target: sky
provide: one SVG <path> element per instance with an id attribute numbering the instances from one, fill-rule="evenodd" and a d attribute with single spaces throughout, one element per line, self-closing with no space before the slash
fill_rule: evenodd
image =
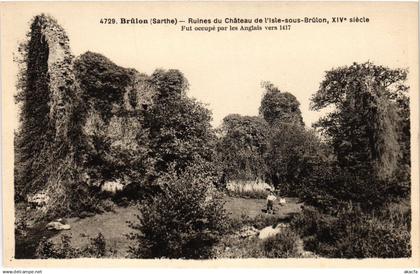
<path id="1" fill-rule="evenodd" d="M 413 49 L 416 27 L 414 6 L 386 4 L 352 6 L 348 4 L 325 5 L 314 3 L 310 6 L 302 4 L 215 3 L 211 5 L 200 3 L 190 4 L 168 4 L 164 6 L 150 3 L 130 6 L 111 4 L 86 5 L 66 4 L 34 4 L 21 7 L 12 6 L 1 15 L 6 28 L 7 47 L 16 48 L 19 40 L 23 39 L 29 27 L 29 22 L 34 15 L 44 12 L 56 18 L 69 35 L 72 52 L 76 56 L 88 51 L 101 53 L 120 66 L 134 68 L 140 72 L 151 74 L 156 68 L 177 69 L 183 72 L 190 84 L 188 95 L 206 104 L 213 114 L 213 125 L 218 126 L 226 115 L 233 113 L 245 115 L 257 115 L 263 92 L 261 81 L 270 81 L 281 90 L 294 94 L 300 103 L 304 122 L 308 127 L 326 112 L 311 111 L 309 107 L 310 98 L 317 90 L 327 70 L 340 66 L 350 65 L 354 62 L 370 61 L 384 66 L 410 68 L 417 57 Z M 306 16 L 311 17 L 352 16 L 369 17 L 370 23 L 324 24 L 296 24 L 288 31 L 234 32 L 217 33 L 213 32 L 180 32 L 180 26 L 164 25 L 106 25 L 98 23 L 101 18 L 181 18 L 185 20 L 189 18 L 241 18 L 270 17 L 293 18 Z M 16 69 L 13 64 L 12 71 Z"/>

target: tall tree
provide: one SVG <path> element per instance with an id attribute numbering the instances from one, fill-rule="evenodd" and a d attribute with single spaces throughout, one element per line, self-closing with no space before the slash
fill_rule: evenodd
<path id="1" fill-rule="evenodd" d="M 337 156 L 339 165 L 349 171 L 367 176 L 373 176 L 380 180 L 387 180 L 394 176 L 398 168 L 398 163 L 401 156 L 401 134 L 407 134 L 407 129 L 402 129 L 400 125 L 402 120 L 407 120 L 407 113 L 397 103 L 397 98 L 405 98 L 408 87 L 404 83 L 407 76 L 407 71 L 402 69 L 390 69 L 367 62 L 362 64 L 355 63 L 350 66 L 342 67 L 328 71 L 317 92 L 312 98 L 312 110 L 318 110 L 330 106 L 335 107 L 332 112 L 318 121 L 315 126 L 321 130 L 330 142 Z M 406 117 L 401 117 L 404 112 Z"/>
<path id="2" fill-rule="evenodd" d="M 258 179 L 264 179 L 267 171 L 264 160 L 264 156 L 269 146 L 269 139 L 270 133 L 268 124 L 261 117 L 245 116 L 241 116 L 237 114 L 232 114 L 227 116 L 223 119 L 222 134 L 218 148 L 225 176 L 229 179 L 251 180 Z"/>
<path id="3" fill-rule="evenodd" d="M 270 82 L 263 82 L 263 87 L 265 88 L 265 92 L 263 96 L 259 110 L 261 116 L 272 126 L 282 123 L 299 125 L 300 126 L 304 126 L 303 120 L 299 106 L 300 104 L 294 95 L 288 92 L 282 92 Z"/>
<path id="4" fill-rule="evenodd" d="M 214 160 L 215 152 L 214 148 L 216 137 L 210 123 L 211 119 L 211 112 L 200 103 L 186 96 L 186 91 L 188 87 L 188 82 L 182 73 L 177 70 L 156 70 L 151 77 L 151 81 L 155 86 L 157 91 L 153 99 L 154 103 L 146 112 L 145 117 L 145 127 L 150 131 L 150 142 L 152 157 L 156 160 L 155 169 L 158 175 L 167 172 L 170 166 L 175 165 L 174 167 L 177 172 L 182 172 L 188 166 L 195 162 L 206 166 Z"/>
<path id="5" fill-rule="evenodd" d="M 316 169 L 318 169 L 322 162 L 327 162 L 328 154 L 321 141 L 315 133 L 300 126 L 291 124 L 281 124 L 272 130 L 269 149 L 265 156 L 267 167 L 269 171 L 271 182 L 277 187 L 294 195 L 299 194 L 299 187 L 305 183 L 309 177 L 313 177 Z"/>

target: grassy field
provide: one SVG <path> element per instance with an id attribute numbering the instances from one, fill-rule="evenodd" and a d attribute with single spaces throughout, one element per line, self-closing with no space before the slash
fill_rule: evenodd
<path id="1" fill-rule="evenodd" d="M 133 231 L 126 221 L 137 222 L 136 216 L 139 212 L 135 206 L 127 207 L 116 207 L 114 212 L 108 212 L 83 219 L 77 218 L 71 218 L 67 220 L 71 226 L 71 230 L 63 231 L 52 237 L 52 241 L 58 241 L 61 235 L 68 235 L 72 237 L 72 246 L 80 248 L 84 246 L 89 242 L 89 238 L 97 237 L 98 233 L 102 233 L 106 241 L 107 247 L 115 251 L 114 257 L 123 257 L 127 255 L 129 243 L 125 235 Z M 247 199 L 235 197 L 231 197 L 225 196 L 225 208 L 230 218 L 239 220 L 245 217 L 251 219 L 258 217 L 262 217 L 267 215 L 265 212 L 266 203 L 265 199 Z M 283 206 L 275 205 L 275 214 L 268 217 L 272 218 L 287 219 L 291 214 L 299 212 L 301 204 L 295 199 L 291 198 L 287 198 L 287 204 Z"/>
<path id="2" fill-rule="evenodd" d="M 225 210 L 229 213 L 231 218 L 242 218 L 244 215 L 250 218 L 254 218 L 260 215 L 266 215 L 265 211 L 266 207 L 266 199 L 248 199 L 236 197 L 226 197 L 225 204 Z M 287 205 L 281 206 L 275 202 L 274 209 L 274 216 L 281 218 L 288 218 L 292 214 L 300 212 L 301 207 L 302 203 L 299 203 L 298 199 L 294 198 L 286 198 Z"/>
<path id="3" fill-rule="evenodd" d="M 59 233 L 52 238 L 53 241 L 58 241 L 61 235 L 68 235 L 72 237 L 72 246 L 74 247 L 81 248 L 87 244 L 90 238 L 96 237 L 100 233 L 103 235 L 106 241 L 107 249 L 111 249 L 115 251 L 114 256 L 117 257 L 123 257 L 127 255 L 127 253 L 129 242 L 126 235 L 133 231 L 129 226 L 127 222 L 137 222 L 136 215 L 140 213 L 136 206 L 130 206 L 126 207 L 115 207 L 114 211 L 95 215 L 91 217 L 87 217 L 82 219 L 78 218 L 74 218 L 66 219 L 71 226 L 71 229 Z"/>

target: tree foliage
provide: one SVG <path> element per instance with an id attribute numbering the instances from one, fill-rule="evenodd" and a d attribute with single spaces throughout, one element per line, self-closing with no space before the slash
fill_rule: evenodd
<path id="1" fill-rule="evenodd" d="M 408 101 L 405 93 L 408 88 L 404 83 L 407 76 L 407 71 L 402 69 L 391 69 L 368 62 L 361 64 L 355 63 L 351 66 L 338 68 L 327 72 L 325 78 L 321 83 L 320 88 L 312 98 L 312 109 L 317 110 L 330 106 L 335 107 L 332 112 L 318 121 L 315 126 L 320 129 L 333 149 L 340 167 L 363 180 L 373 176 L 377 182 L 388 183 L 400 179 L 395 179 L 402 162 L 409 165 L 408 155 L 409 141 L 409 132 Z"/>
<path id="2" fill-rule="evenodd" d="M 287 193 L 294 195 L 300 195 L 303 189 L 308 182 L 318 176 L 324 176 L 326 171 L 318 170 L 326 168 L 325 163 L 329 161 L 329 155 L 328 150 L 318 137 L 315 132 L 307 130 L 299 125 L 289 124 L 280 124 L 273 130 L 271 139 L 269 149 L 265 157 L 272 183 L 280 188 Z"/>
<path id="3" fill-rule="evenodd" d="M 294 95 L 288 92 L 282 92 L 270 82 L 264 82 L 263 86 L 265 89 L 265 93 L 261 101 L 261 105 L 259 111 L 261 116 L 272 126 L 281 123 L 285 123 L 298 125 L 302 126 L 304 125 L 303 120 L 299 106 L 300 104 Z"/>
<path id="4" fill-rule="evenodd" d="M 122 105 L 123 96 L 126 88 L 129 84 L 135 71 L 133 70 L 126 69 L 116 65 L 103 55 L 91 52 L 86 52 L 77 58 L 74 64 L 75 73 L 83 92 L 82 96 L 85 103 L 86 111 L 92 108 L 102 115 L 100 116 L 107 121 L 111 116 L 113 112 L 113 104 Z"/>
<path id="5" fill-rule="evenodd" d="M 371 213 L 367 213 L 358 208 L 350 204 L 343 208 L 334 216 L 320 213 L 316 208 L 306 206 L 302 212 L 294 217 L 291 223 L 291 227 L 299 232 L 300 236 L 303 241 L 305 249 L 329 258 L 403 258 L 410 257 L 412 252 L 410 237 L 411 223 L 411 211 L 404 212 L 390 208 L 385 208 Z"/>
<path id="6" fill-rule="evenodd" d="M 216 138 L 210 124 L 211 118 L 211 112 L 207 109 L 199 102 L 186 96 L 186 90 L 189 84 L 182 73 L 177 70 L 156 70 L 151 77 L 151 81 L 155 86 L 157 91 L 154 97 L 154 104 L 147 111 L 145 115 L 145 126 L 149 131 L 151 153 L 151 157 L 155 160 L 155 167 L 156 175 L 167 172 L 169 166 L 174 165 L 177 172 L 181 172 L 195 161 L 203 161 L 209 163 L 213 161 L 215 156 L 214 149 Z"/>
<path id="7" fill-rule="evenodd" d="M 130 254 L 136 258 L 173 258 L 200 259 L 209 258 L 212 253 L 212 248 L 222 236 L 226 229 L 226 215 L 224 211 L 222 199 L 212 187 L 211 178 L 201 174 L 202 167 L 190 167 L 179 175 L 171 166 L 168 173 L 158 179 L 161 186 L 161 192 L 142 203 L 138 222 L 130 225 L 136 231 L 128 237 L 136 243 L 130 247 Z"/>
<path id="8" fill-rule="evenodd" d="M 267 170 L 264 157 L 269 145 L 269 139 L 270 133 L 268 125 L 262 118 L 250 116 L 241 116 L 237 114 L 232 114 L 227 116 L 223 119 L 222 132 L 222 136 L 219 142 L 218 149 L 222 166 L 226 179 L 231 180 L 246 180 L 265 179 Z"/>

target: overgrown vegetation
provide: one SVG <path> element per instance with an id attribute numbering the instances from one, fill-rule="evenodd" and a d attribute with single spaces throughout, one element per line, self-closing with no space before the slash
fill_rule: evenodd
<path id="1" fill-rule="evenodd" d="M 334 69 L 326 73 L 325 80 L 321 83 L 320 88 L 312 98 L 312 108 L 318 110 L 333 105 L 336 110 L 320 120 L 316 125 L 322 132 L 327 139 L 327 143 L 332 149 L 338 165 L 342 171 L 361 176 L 362 180 L 369 177 L 374 180 L 369 183 L 384 185 L 384 195 L 393 196 L 398 193 L 403 196 L 408 194 L 407 184 L 404 180 L 406 176 L 396 178 L 397 170 L 407 171 L 403 165 L 409 165 L 409 158 L 402 159 L 401 151 L 409 147 L 409 126 L 407 122 L 408 105 L 402 103 L 403 101 L 408 102 L 406 94 L 408 88 L 405 84 L 408 71 L 401 69 L 390 69 L 367 62 L 363 64 L 354 64 L 350 66 Z M 398 102 L 395 98 L 400 98 Z"/>
<path id="2" fill-rule="evenodd" d="M 332 149 L 330 161 L 324 161 L 312 175 L 306 177 L 305 184 L 299 189 L 301 197 L 308 203 L 316 207 L 305 211 L 294 220 L 294 226 L 304 238 L 305 247 L 323 256 L 337 258 L 358 258 L 375 257 L 382 258 L 409 257 L 411 253 L 410 234 L 411 214 L 395 212 L 387 209 L 390 203 L 404 199 L 409 199 L 409 172 L 406 168 L 411 165 L 409 158 L 405 158 L 409 142 L 409 127 L 407 123 L 408 101 L 406 94 L 408 87 L 404 84 L 408 71 L 400 69 L 390 69 L 367 62 L 363 64 L 354 64 L 348 67 L 337 68 L 327 72 L 318 92 L 312 98 L 312 108 L 317 110 L 331 105 L 335 105 L 335 110 L 319 121 L 315 126 L 320 129 L 326 140 L 325 144 Z"/>
<path id="3" fill-rule="evenodd" d="M 292 221 L 292 227 L 300 234 L 304 241 L 305 249 L 309 250 L 326 257 L 337 258 L 388 258 L 411 257 L 411 252 L 410 233 L 411 215 L 410 211 L 404 213 L 392 211 L 388 209 L 382 210 L 378 212 L 366 213 L 362 212 L 359 207 L 351 208 L 342 209 L 336 216 L 321 213 L 315 208 L 307 208 L 298 216 Z"/>
<path id="4" fill-rule="evenodd" d="M 21 54 L 19 59 L 20 71 L 18 76 L 16 100 L 20 107 L 20 127 L 16 135 L 16 157 L 18 165 L 15 166 L 15 201 L 18 202 L 26 199 L 27 195 L 41 190 L 54 194 L 47 208 L 49 214 L 59 211 L 68 210 L 71 205 L 68 201 L 68 188 L 80 182 L 76 153 L 76 147 L 80 140 L 80 130 L 81 126 L 78 122 L 76 114 L 80 106 L 80 94 L 72 70 L 72 57 L 65 32 L 52 17 L 42 15 L 34 18 L 25 42 L 20 45 L 19 50 Z M 49 54 L 52 47 L 60 58 L 50 59 Z"/>
<path id="5" fill-rule="evenodd" d="M 72 237 L 67 235 L 62 235 L 59 242 L 52 242 L 51 240 L 43 239 L 40 243 L 36 251 L 37 257 L 41 259 L 46 259 L 50 258 L 59 259 L 84 258 L 101 258 L 107 256 L 112 256 L 113 250 L 107 249 L 105 240 L 103 235 L 100 233 L 95 237 L 89 239 L 89 243 L 82 249 L 72 247 L 71 242 Z"/>
<path id="6" fill-rule="evenodd" d="M 219 157 L 222 162 L 224 186 L 229 181 L 240 180 L 247 181 L 260 179 L 264 181 L 266 174 L 266 165 L 264 160 L 264 156 L 268 148 L 269 134 L 268 125 L 262 118 L 258 117 L 241 116 L 236 114 L 232 114 L 225 117 L 221 129 L 222 136 L 219 141 L 218 147 Z"/>
<path id="7" fill-rule="evenodd" d="M 134 258 L 176 258 L 199 259 L 211 257 L 212 246 L 219 241 L 226 229 L 226 219 L 221 198 L 216 195 L 215 191 L 211 186 L 212 182 L 204 177 L 198 177 L 196 172 L 189 169 L 178 176 L 173 170 L 159 180 L 163 188 L 159 194 L 143 202 L 138 216 L 139 222 L 130 226 L 139 232 L 129 236 L 134 242 L 134 246 L 130 247 L 130 252 Z"/>
<path id="8" fill-rule="evenodd" d="M 239 218 L 234 218 L 230 220 L 228 229 L 223 238 L 213 247 L 213 257 L 216 258 L 296 258 L 301 257 L 301 248 L 299 248 L 300 241 L 299 236 L 289 228 L 284 228 L 279 234 L 263 239 L 258 239 L 259 230 L 269 227 L 275 227 L 280 223 L 285 223 L 284 217 L 262 214 L 252 218 L 245 214 Z M 248 235 L 247 231 L 251 232 Z"/>
<path id="9" fill-rule="evenodd" d="M 299 238 L 296 233 L 289 229 L 285 229 L 285 230 L 273 237 L 268 239 L 264 240 L 262 244 L 263 250 L 263 257 L 272 258 L 294 258 L 299 257 L 299 254 L 297 245 Z"/>
<path id="10" fill-rule="evenodd" d="M 383 258 L 407 257 L 411 256 L 410 233 L 410 211 L 399 212 L 388 205 L 410 198 L 410 115 L 406 81 L 408 70 L 392 69 L 369 62 L 336 68 L 327 71 L 318 91 L 311 97 L 311 109 L 317 111 L 331 106 L 333 110 L 309 129 L 304 126 L 298 99 L 292 94 L 281 90 L 268 81 L 262 85 L 265 90 L 257 116 L 227 115 L 218 130 L 211 127 L 211 111 L 187 94 L 189 85 L 183 73 L 175 69 L 158 69 L 150 76 L 117 65 L 101 54 L 89 52 L 75 58 L 71 55 L 66 32 L 49 16 L 41 15 L 34 18 L 26 40 L 19 49 L 21 55 L 16 98 L 20 108 L 20 126 L 15 139 L 15 202 L 26 203 L 36 194 L 46 197 L 49 202 L 36 207 L 38 218 L 50 219 L 55 216 L 85 216 L 111 210 L 115 204 L 140 203 L 138 222 L 129 224 L 136 231 L 128 237 L 132 242 L 129 253 L 136 258 L 176 258 L 199 259 L 223 256 L 284 258 L 299 256 L 296 244 L 301 236 L 306 249 L 325 257 L 344 258 L 378 257 Z M 252 238 L 239 242 L 232 231 L 248 224 L 259 229 L 282 222 L 274 217 L 256 219 L 228 220 L 221 202 L 220 193 L 249 198 L 265 198 L 267 188 L 276 188 L 280 196 L 298 196 L 308 207 L 299 215 L 293 218 L 291 228 L 261 243 Z M 60 243 L 42 240 L 37 252 L 40 258 L 108 257 L 104 236 L 98 235 L 86 249 L 73 249 L 70 237 L 63 237 Z M 233 244 L 238 244 L 238 252 L 219 252 L 218 247 L 229 248 Z M 25 230 L 25 222 L 16 221 L 16 235 Z M 115 190 L 107 194 L 103 185 L 116 185 Z"/>

